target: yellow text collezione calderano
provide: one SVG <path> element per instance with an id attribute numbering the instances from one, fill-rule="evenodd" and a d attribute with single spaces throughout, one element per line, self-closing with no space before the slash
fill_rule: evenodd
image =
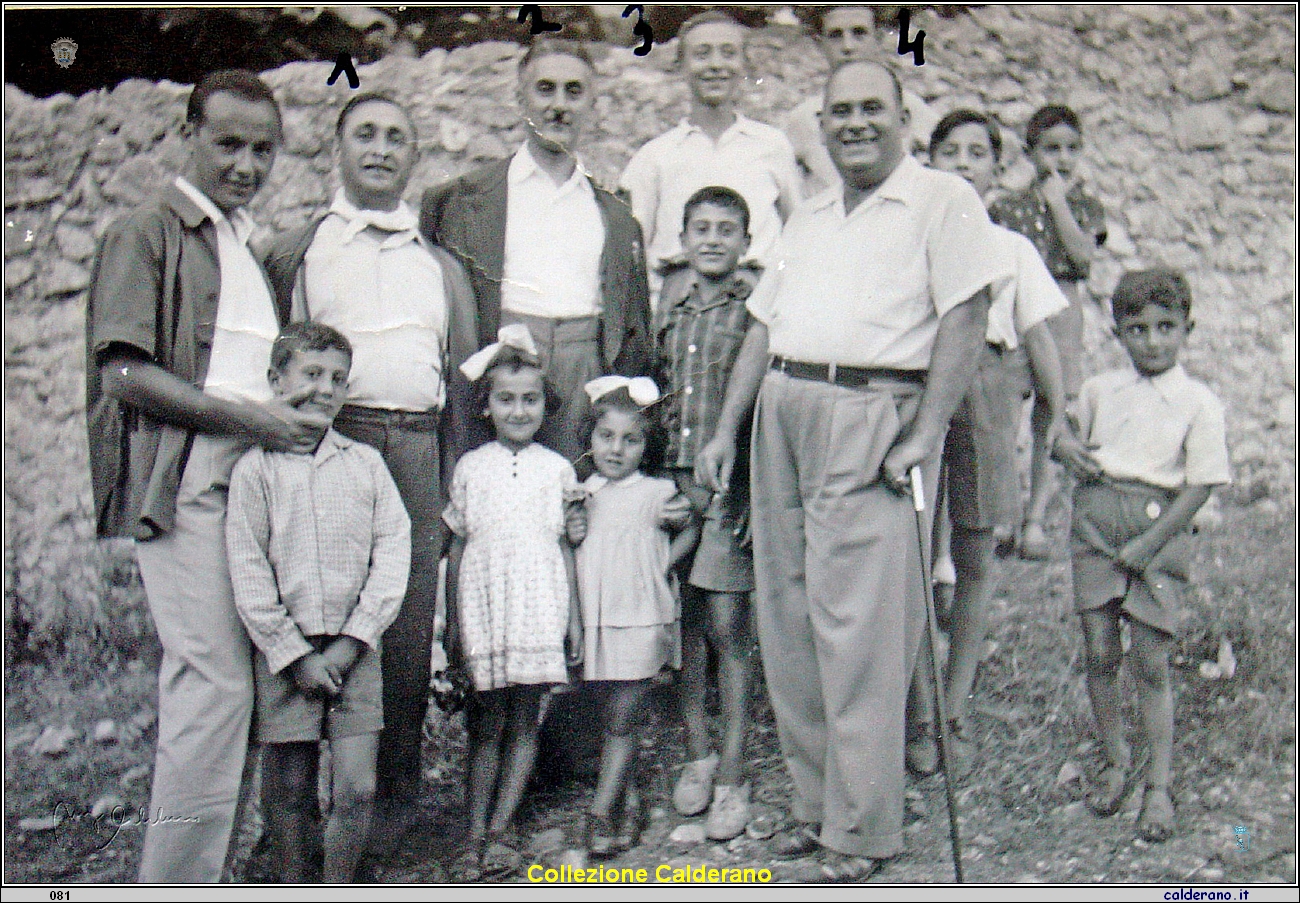
<path id="1" fill-rule="evenodd" d="M 552 867 L 532 863 L 527 870 L 527 877 L 531 883 L 559 884 L 590 883 L 607 884 L 683 883 L 712 884 L 771 883 L 773 873 L 767 868 L 722 868 L 706 865 L 680 866 L 664 863 L 656 867 L 652 874 L 647 868 L 577 867 L 566 864 Z"/>

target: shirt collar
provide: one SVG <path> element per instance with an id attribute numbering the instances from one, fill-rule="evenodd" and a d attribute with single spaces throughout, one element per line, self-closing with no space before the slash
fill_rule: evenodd
<path id="1" fill-rule="evenodd" d="M 706 303 L 699 301 L 699 288 L 701 284 L 701 276 L 692 270 L 686 290 L 674 307 L 683 307 L 688 306 L 697 311 L 707 310 L 736 301 L 745 301 L 753 291 L 753 285 L 736 271 L 714 298 Z"/>
<path id="2" fill-rule="evenodd" d="M 855 207 L 853 213 L 885 200 L 897 201 L 906 204 L 913 202 L 918 196 L 918 179 L 925 173 L 920 163 L 909 154 L 904 156 L 898 165 L 872 193 Z M 838 179 L 834 184 L 809 198 L 806 204 L 810 210 L 821 210 L 834 205 L 842 218 L 852 214 L 846 214 L 843 201 L 844 185 Z"/>
<path id="3" fill-rule="evenodd" d="M 331 426 L 325 433 L 313 456 L 313 464 L 319 467 L 332 457 L 354 444 L 352 440 L 335 431 Z"/>
<path id="4" fill-rule="evenodd" d="M 526 141 L 512 159 L 507 171 L 508 184 L 517 185 L 534 178 L 540 178 L 558 194 L 576 191 L 593 194 L 588 174 L 580 161 L 575 161 L 575 168 L 568 180 L 561 185 L 556 186 L 553 179 L 542 170 L 531 153 L 528 143 Z"/>
<path id="5" fill-rule="evenodd" d="M 1181 363 L 1176 363 L 1170 369 L 1153 377 L 1138 377 L 1147 379 L 1153 387 L 1167 403 L 1173 403 L 1177 398 L 1186 396 L 1189 378 Z"/>
<path id="6" fill-rule="evenodd" d="M 370 226 L 389 233 L 384 242 L 385 247 L 395 240 L 400 244 L 418 237 L 418 219 L 413 209 L 402 200 L 393 211 L 382 211 L 358 208 L 347 198 L 344 189 L 339 189 L 334 198 L 329 212 L 343 219 L 346 224 L 341 243 L 346 244 Z"/>
<path id="7" fill-rule="evenodd" d="M 730 135 L 734 132 L 752 136 L 756 122 L 746 117 L 742 113 L 737 113 L 735 121 L 719 136 L 717 144 L 721 144 Z M 690 134 L 696 133 L 707 136 L 703 130 L 690 122 L 688 117 L 683 117 L 675 129 L 678 144 L 683 143 Z"/>
<path id="8" fill-rule="evenodd" d="M 236 238 L 241 244 L 245 244 L 255 227 L 255 223 L 247 212 L 242 207 L 235 210 L 228 217 L 200 190 L 182 176 L 177 176 L 174 183 L 176 187 L 190 199 L 216 226 L 224 222 L 229 224 Z"/>

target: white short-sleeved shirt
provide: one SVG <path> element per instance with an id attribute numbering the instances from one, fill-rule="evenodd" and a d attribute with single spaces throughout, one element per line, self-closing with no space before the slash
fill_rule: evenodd
<path id="1" fill-rule="evenodd" d="M 1188 485 L 1220 485 L 1231 481 L 1223 406 L 1207 385 L 1189 376 L 1179 363 L 1156 377 L 1145 377 L 1132 367 L 1102 373 L 1087 380 L 1081 388 L 1077 411 L 1081 439 L 1094 449 L 1091 454 L 1108 476 L 1176 490 Z"/>
<path id="2" fill-rule="evenodd" d="M 1032 242 L 1022 234 L 994 225 L 994 232 L 998 239 L 1007 245 L 1006 253 L 1015 261 L 1015 278 L 995 287 L 988 317 L 987 341 L 1013 351 L 1019 346 L 1021 337 L 1037 324 L 1068 308 L 1069 302 L 1051 275 Z"/>
<path id="3" fill-rule="evenodd" d="M 778 129 L 740 115 L 715 143 L 704 131 L 683 119 L 677 126 L 642 146 L 630 160 L 619 182 L 630 194 L 633 213 L 645 232 L 648 269 L 656 270 L 661 260 L 681 255 L 682 212 L 689 197 L 700 188 L 717 185 L 734 189 L 745 199 L 751 215 L 749 256 L 767 265 L 782 228 L 777 203 L 783 196 L 792 207 L 801 196 L 798 170 L 790 140 Z"/>
<path id="4" fill-rule="evenodd" d="M 965 179 L 925 168 L 906 156 L 892 174 L 850 213 L 845 212 L 842 187 L 838 185 L 809 200 L 789 221 L 778 245 L 776 262 L 763 276 L 748 303 L 751 313 L 769 329 L 769 352 L 794 360 L 850 366 L 927 370 L 940 317 L 984 288 L 1011 279 L 1014 264 L 995 235 L 981 200 Z"/>

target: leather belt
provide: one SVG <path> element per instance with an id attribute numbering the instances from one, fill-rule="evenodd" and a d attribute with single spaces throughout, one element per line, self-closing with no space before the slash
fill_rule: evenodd
<path id="1" fill-rule="evenodd" d="M 437 411 L 418 412 L 376 408 L 346 404 L 340 411 L 339 415 L 341 419 L 364 423 L 379 424 L 391 428 L 404 429 L 416 432 L 432 432 L 437 430 L 441 419 L 441 413 Z"/>
<path id="2" fill-rule="evenodd" d="M 772 357 L 770 369 L 784 373 L 795 378 L 828 383 L 844 387 L 854 388 L 866 386 L 871 383 L 883 381 L 925 384 L 928 371 L 890 368 L 858 367 L 830 364 L 811 363 L 789 360 L 778 355 Z"/>

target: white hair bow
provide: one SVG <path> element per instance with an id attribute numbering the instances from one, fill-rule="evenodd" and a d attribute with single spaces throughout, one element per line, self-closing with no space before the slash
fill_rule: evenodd
<path id="1" fill-rule="evenodd" d="M 655 403 L 660 399 L 660 392 L 654 381 L 647 377 L 630 378 L 616 375 L 601 376 L 586 383 L 584 388 L 590 400 L 593 404 L 602 397 L 621 388 L 626 388 L 633 401 L 641 407 L 646 407 Z"/>
<path id="2" fill-rule="evenodd" d="M 478 381 L 491 366 L 498 355 L 505 348 L 511 348 L 532 356 L 535 360 L 538 356 L 538 351 L 528 327 L 523 324 L 511 324 L 499 328 L 498 341 L 488 345 L 472 355 L 460 365 L 461 372 L 472 382 Z"/>

